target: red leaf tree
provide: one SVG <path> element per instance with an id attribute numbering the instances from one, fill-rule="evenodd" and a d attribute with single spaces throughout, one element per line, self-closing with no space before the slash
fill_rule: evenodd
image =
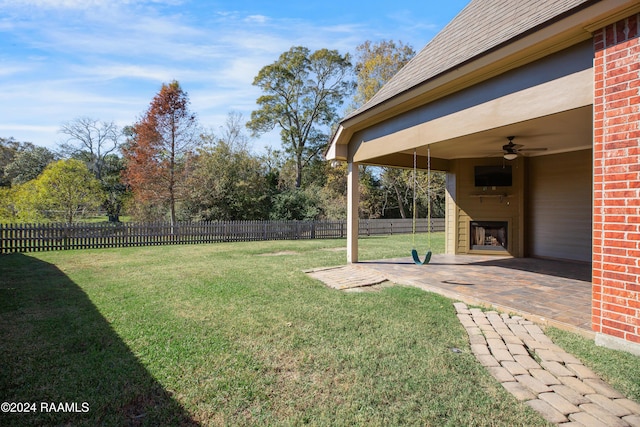
<path id="1" fill-rule="evenodd" d="M 186 162 L 198 139 L 198 126 L 196 116 L 189 111 L 189 101 L 187 93 L 183 91 L 178 82 L 174 80 L 169 84 L 163 84 L 161 90 L 153 99 L 145 115 L 130 128 L 130 142 L 122 149 L 128 166 L 124 172 L 124 179 L 131 188 L 136 202 L 145 205 L 153 205 L 157 207 L 167 207 L 170 211 L 171 223 L 176 224 L 176 203 L 184 198 L 186 175 Z"/>

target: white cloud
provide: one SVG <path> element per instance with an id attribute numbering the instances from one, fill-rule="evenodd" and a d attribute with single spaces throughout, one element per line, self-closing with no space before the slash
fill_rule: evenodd
<path id="1" fill-rule="evenodd" d="M 269 18 L 263 15 L 250 15 L 245 18 L 245 22 L 250 23 L 264 24 L 265 23 L 269 21 Z"/>
<path id="2" fill-rule="evenodd" d="M 178 72 L 175 68 L 160 66 L 148 65 L 116 64 L 105 65 L 99 64 L 92 66 L 73 67 L 78 76 L 87 81 L 99 81 L 121 79 L 138 79 L 147 80 L 155 82 L 167 82 L 173 80 Z"/>
<path id="3" fill-rule="evenodd" d="M 0 2 L 0 5 L 5 7 L 9 5 L 14 7 L 21 6 L 34 6 L 39 8 L 58 9 L 87 9 L 95 7 L 103 7 L 111 3 L 117 3 L 116 1 L 104 0 L 5 0 Z"/>
<path id="4" fill-rule="evenodd" d="M 229 58 L 224 68 L 220 69 L 214 77 L 221 87 L 251 87 L 253 80 L 263 66 L 267 65 L 270 61 L 263 58 L 243 57 L 245 58 Z"/>
<path id="5" fill-rule="evenodd" d="M 30 70 L 30 67 L 22 66 L 17 66 L 5 65 L 2 67 L 0 67 L 0 77 L 6 77 L 14 75 L 19 75 L 24 73 Z"/>
<path id="6" fill-rule="evenodd" d="M 58 131 L 59 127 L 50 126 L 34 125 L 12 124 L 0 124 L 0 131 L 25 131 L 37 133 L 37 132 L 46 133 L 52 133 Z"/>
<path id="7" fill-rule="evenodd" d="M 0 128 L 0 136 L 13 136 L 17 139 L 49 145 L 56 141 L 56 133 L 62 123 L 80 116 L 96 117 L 101 120 L 113 120 L 121 126 L 133 123 L 146 109 L 162 83 L 177 79 L 188 93 L 203 126 L 216 128 L 223 124 L 229 111 L 238 111 L 248 119 L 261 92 L 251 84 L 261 68 L 277 60 L 281 53 L 296 45 L 306 46 L 313 50 L 326 47 L 346 53 L 365 40 L 376 40 L 373 30 L 360 23 L 324 25 L 301 19 L 284 19 L 266 15 L 216 10 L 212 5 L 203 16 L 192 16 L 185 10 L 165 7 L 179 2 L 171 0 L 0 0 L 0 14 L 6 10 L 9 18 L 0 18 L 0 40 L 5 34 L 24 47 L 25 54 L 20 57 L 1 58 L 4 64 L 0 71 L 0 92 L 3 96 L 0 112 L 4 124 Z M 393 38 L 380 29 L 381 38 Z"/>
<path id="8" fill-rule="evenodd" d="M 27 6 L 51 9 L 66 9 L 87 10 L 97 8 L 104 8 L 118 6 L 123 6 L 141 3 L 176 5 L 180 4 L 181 0 L 153 0 L 149 1 L 141 0 L 0 0 L 0 6 L 5 7 L 11 6 L 12 7 Z"/>

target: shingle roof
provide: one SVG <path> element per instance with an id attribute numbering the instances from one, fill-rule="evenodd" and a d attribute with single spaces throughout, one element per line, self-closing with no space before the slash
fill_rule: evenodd
<path id="1" fill-rule="evenodd" d="M 355 116 L 416 86 L 452 69 L 486 52 L 551 21 L 560 16 L 586 3 L 593 3 L 593 0 L 473 0 L 446 26 L 408 63 L 363 106 L 349 115 L 345 119 Z"/>

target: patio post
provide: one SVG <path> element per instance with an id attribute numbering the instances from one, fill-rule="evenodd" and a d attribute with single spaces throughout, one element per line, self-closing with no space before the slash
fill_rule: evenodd
<path id="1" fill-rule="evenodd" d="M 358 164 L 352 161 L 347 164 L 347 170 L 348 174 L 347 179 L 347 263 L 358 263 L 358 245 L 359 223 L 358 213 L 359 203 L 359 175 Z"/>

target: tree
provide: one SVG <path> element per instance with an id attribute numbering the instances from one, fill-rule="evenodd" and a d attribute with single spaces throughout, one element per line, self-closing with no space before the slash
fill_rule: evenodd
<path id="1" fill-rule="evenodd" d="M 270 214 L 270 219 L 277 220 L 315 220 L 320 212 L 317 206 L 317 194 L 316 190 L 308 191 L 301 189 L 296 188 L 286 190 L 274 196 L 273 205 Z"/>
<path id="2" fill-rule="evenodd" d="M 103 171 L 106 157 L 110 154 L 115 153 L 119 147 L 122 133 L 118 127 L 114 122 L 100 122 L 99 120 L 87 117 L 79 117 L 70 122 L 63 124 L 59 132 L 66 135 L 67 139 L 65 143 L 61 145 L 62 151 L 66 153 L 71 157 L 77 158 L 86 161 L 88 168 L 94 173 L 98 180 L 102 180 Z"/>
<path id="3" fill-rule="evenodd" d="M 6 176 L 5 172 L 6 166 L 13 161 L 16 154 L 20 147 L 20 143 L 13 138 L 4 138 L 0 137 L 0 187 L 7 187 L 11 185 L 11 179 Z"/>
<path id="4" fill-rule="evenodd" d="M 34 181 L 37 198 L 34 203 L 50 218 L 71 223 L 80 215 L 87 210 L 97 209 L 104 199 L 100 183 L 88 169 L 84 163 L 75 159 L 60 160 L 49 165 L 41 175 Z"/>
<path id="5" fill-rule="evenodd" d="M 378 168 L 362 165 L 360 168 L 360 175 L 359 179 L 360 195 L 359 213 L 360 217 L 369 218 L 381 218 L 384 212 L 383 207 L 383 201 L 384 195 L 380 183 L 380 179 L 376 172 Z"/>
<path id="6" fill-rule="evenodd" d="M 414 49 L 410 45 L 405 45 L 400 41 L 397 43 L 391 40 L 384 40 L 377 43 L 367 41 L 356 47 L 356 58 L 355 71 L 357 78 L 357 88 L 354 97 L 354 107 L 357 108 L 361 106 L 374 96 L 383 85 L 388 81 L 415 55 Z"/>
<path id="7" fill-rule="evenodd" d="M 13 159 L 5 168 L 5 175 L 10 181 L 12 185 L 22 184 L 37 178 L 45 169 L 48 165 L 58 159 L 57 155 L 50 150 L 44 147 L 36 146 L 30 143 L 24 143 L 17 151 Z"/>
<path id="8" fill-rule="evenodd" d="M 248 149 L 249 138 L 247 136 L 243 131 L 245 127 L 245 121 L 242 113 L 238 112 L 230 112 L 225 123 L 221 128 L 221 136 L 220 140 L 230 147 L 232 151 L 238 150 L 243 151 Z"/>
<path id="9" fill-rule="evenodd" d="M 176 203 L 184 199 L 185 193 L 184 184 L 187 176 L 185 167 L 187 158 L 192 152 L 198 139 L 198 126 L 196 116 L 189 111 L 189 97 L 175 80 L 169 84 L 163 84 L 161 89 L 152 101 L 146 113 L 130 130 L 130 138 L 123 150 L 127 163 L 127 167 L 123 174 L 126 182 L 132 189 L 134 198 L 137 202 L 168 206 L 172 224 L 176 224 Z"/>
<path id="10" fill-rule="evenodd" d="M 296 171 L 296 188 L 301 186 L 304 167 L 323 150 L 329 138 L 327 134 L 330 127 L 338 118 L 337 108 L 342 104 L 344 99 L 354 89 L 354 84 L 348 77 L 351 70 L 350 55 L 341 56 L 336 50 L 321 49 L 311 53 L 308 48 L 297 46 L 282 54 L 277 61 L 261 69 L 252 84 L 261 88 L 264 94 L 256 100 L 260 108 L 252 112 L 247 127 L 256 135 L 280 128 L 281 139 L 286 152 L 295 159 Z"/>
<path id="11" fill-rule="evenodd" d="M 0 223 L 8 223 L 13 222 L 16 216 L 15 201 L 15 187 L 0 186 Z"/>
<path id="12" fill-rule="evenodd" d="M 225 141 L 219 141 L 214 147 L 199 150 L 198 155 L 194 157 L 191 167 L 192 171 L 189 181 L 190 192 L 188 200 L 189 209 L 193 218 L 203 220 L 250 220 L 265 219 L 268 215 L 269 195 L 266 189 L 266 179 L 264 171 L 258 159 L 252 156 L 245 150 L 233 150 Z"/>
<path id="13" fill-rule="evenodd" d="M 124 159 L 114 154 L 111 154 L 104 157 L 101 184 L 102 188 L 105 193 L 105 201 L 103 205 L 110 222 L 119 222 L 119 217 L 123 207 L 130 194 L 126 185 L 121 181 L 122 174 L 125 169 L 125 163 Z"/>
<path id="14" fill-rule="evenodd" d="M 241 114 L 231 113 L 222 132 L 220 139 L 213 134 L 203 136 L 210 142 L 207 147 L 201 148 L 191 161 L 189 167 L 191 171 L 187 184 L 189 191 L 187 204 L 191 218 L 207 220 L 255 220 L 268 218 L 271 192 L 267 171 L 260 159 L 251 155 L 247 148 L 247 138 L 242 132 L 244 125 Z"/>
<path id="15" fill-rule="evenodd" d="M 106 122 L 87 117 L 79 117 L 63 125 L 59 132 L 67 136 L 66 142 L 61 145 L 61 151 L 70 157 L 84 161 L 89 169 L 101 183 L 103 189 L 107 194 L 104 207 L 111 222 L 117 222 L 126 196 L 126 187 L 120 180 L 123 164 L 117 153 L 121 145 L 125 133 L 113 122 Z"/>
<path id="16" fill-rule="evenodd" d="M 335 220 L 345 219 L 347 215 L 346 212 L 347 205 L 346 201 L 347 195 L 347 165 L 344 161 L 333 165 L 328 162 L 324 162 L 326 181 L 319 191 L 320 206 L 322 210 L 321 214 L 324 219 Z"/>
<path id="17" fill-rule="evenodd" d="M 0 202 L 0 212 L 3 221 L 12 222 L 16 221 L 24 223 L 35 223 L 47 221 L 44 210 L 39 201 L 36 180 L 32 180 L 22 184 L 18 184 L 6 189 L 4 195 L 5 199 Z"/>
<path id="18" fill-rule="evenodd" d="M 381 175 L 381 182 L 383 189 L 385 201 L 382 214 L 385 215 L 388 211 L 397 209 L 401 218 L 407 218 L 406 210 L 411 207 L 413 199 L 412 197 L 413 185 L 412 171 L 396 168 L 383 168 Z"/>

